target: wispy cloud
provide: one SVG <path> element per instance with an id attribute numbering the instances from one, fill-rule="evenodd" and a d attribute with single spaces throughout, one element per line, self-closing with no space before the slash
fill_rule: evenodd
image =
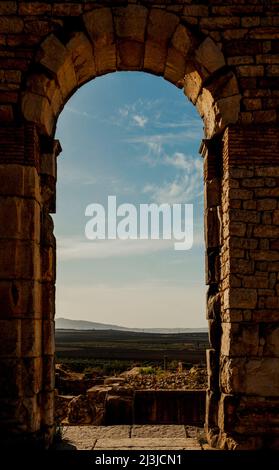
<path id="1" fill-rule="evenodd" d="M 144 158 L 147 163 L 152 166 L 161 165 L 165 165 L 173 167 L 177 170 L 177 174 L 173 180 L 165 181 L 159 185 L 153 183 L 144 185 L 143 193 L 148 193 L 154 202 L 160 203 L 189 203 L 201 197 L 203 189 L 202 185 L 203 177 L 202 179 L 203 169 L 202 161 L 198 156 L 194 157 L 180 152 L 176 152 L 172 155 L 166 154 L 162 145 L 158 143 L 148 143 L 148 151 Z"/>
<path id="2" fill-rule="evenodd" d="M 71 238 L 64 238 L 58 237 L 57 244 L 58 255 L 61 260 L 88 259 L 96 259 L 127 256 L 136 255 L 140 255 L 173 249 L 174 241 L 170 240 L 99 240 L 89 241 L 84 238 L 77 237 Z"/>
<path id="3" fill-rule="evenodd" d="M 61 237 L 57 236 L 57 251 L 59 259 L 63 261 L 76 260 L 105 259 L 110 258 L 148 255 L 148 254 L 174 250 L 174 239 L 168 240 L 158 239 L 160 240 L 139 240 L 141 239 L 134 240 L 96 240 L 90 241 L 81 237 Z M 199 228 L 194 235 L 194 246 L 201 246 L 203 243 L 203 239 Z"/>
<path id="4" fill-rule="evenodd" d="M 147 145 L 155 143 L 165 144 L 181 142 L 185 142 L 188 140 L 195 141 L 200 138 L 200 129 L 187 129 L 182 132 L 172 132 L 156 133 L 132 136 L 124 140 L 124 141 L 128 143 L 143 144 Z"/>
<path id="5" fill-rule="evenodd" d="M 137 125 L 142 128 L 147 124 L 148 120 L 148 118 L 142 115 L 141 115 L 135 114 L 137 115 L 133 115 L 132 118 L 133 120 L 136 124 Z"/>
<path id="6" fill-rule="evenodd" d="M 69 112 L 69 113 L 84 117 L 93 119 L 96 118 L 95 116 L 85 111 L 81 111 L 71 106 L 67 105 L 64 107 L 64 111 Z"/>
<path id="7" fill-rule="evenodd" d="M 170 204 L 179 203 L 193 203 L 196 198 L 200 195 L 198 178 L 193 175 L 183 175 L 170 182 L 166 182 L 161 185 L 153 185 L 155 184 L 146 185 L 143 190 L 144 193 L 148 193 L 153 201 L 159 204 L 166 203 Z"/>

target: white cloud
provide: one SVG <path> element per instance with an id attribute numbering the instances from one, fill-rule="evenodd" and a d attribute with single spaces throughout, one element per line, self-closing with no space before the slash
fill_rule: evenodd
<path id="1" fill-rule="evenodd" d="M 90 241 L 83 238 L 76 237 L 74 238 L 67 238 L 57 237 L 57 250 L 59 259 L 66 261 L 66 260 L 83 259 L 97 259 L 128 256 L 135 255 L 141 255 L 149 253 L 170 250 L 174 249 L 174 240 L 113 240 L 96 240 Z"/>
<path id="2" fill-rule="evenodd" d="M 200 131 L 193 129 L 189 129 L 182 132 L 170 132 L 160 133 L 148 135 L 141 135 L 129 137 L 123 141 L 128 143 L 143 144 L 149 145 L 151 143 L 155 142 L 163 144 L 175 143 L 190 140 L 196 141 L 196 140 L 200 139 Z"/>
<path id="3" fill-rule="evenodd" d="M 84 117 L 90 118 L 94 118 L 96 117 L 90 114 L 85 111 L 81 111 L 71 106 L 67 105 L 64 107 L 64 111 L 69 112 L 69 113 Z"/>
<path id="4" fill-rule="evenodd" d="M 147 124 L 148 120 L 148 118 L 144 116 L 136 114 L 132 116 L 133 121 L 137 124 L 136 125 L 142 128 Z"/>
<path id="5" fill-rule="evenodd" d="M 155 148 L 152 155 L 148 154 L 147 160 L 154 165 L 158 163 L 175 167 L 179 173 L 172 181 L 166 181 L 159 185 L 155 184 L 148 184 L 143 187 L 143 192 L 150 194 L 152 201 L 160 204 L 165 203 L 173 204 L 174 203 L 189 203 L 200 197 L 202 194 L 203 189 L 202 184 L 202 175 L 203 173 L 202 160 L 197 157 L 195 157 L 178 152 L 175 153 L 171 156 L 164 154 L 160 156 Z"/>

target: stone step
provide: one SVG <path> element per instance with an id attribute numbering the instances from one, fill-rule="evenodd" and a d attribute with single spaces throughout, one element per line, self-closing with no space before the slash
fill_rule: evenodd
<path id="1" fill-rule="evenodd" d="M 201 447 L 196 439 L 192 438 L 152 438 L 131 438 L 113 439 L 105 438 L 97 440 L 93 450 L 201 450 Z"/>

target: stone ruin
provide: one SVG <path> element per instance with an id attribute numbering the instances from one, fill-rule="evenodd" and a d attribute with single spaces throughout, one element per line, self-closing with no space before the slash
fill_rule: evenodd
<path id="1" fill-rule="evenodd" d="M 54 410 L 54 326 L 55 292 L 55 243 L 51 214 L 55 211 L 56 160 L 61 148 L 55 137 L 56 121 L 68 98 L 83 84 L 97 76 L 119 70 L 144 71 L 159 75 L 184 90 L 186 97 L 192 101 L 204 122 L 205 136 L 201 146 L 204 168 L 207 307 L 211 346 L 207 352 L 208 384 L 205 425 L 209 446 L 225 449 L 279 448 L 279 184 L 278 120 L 279 84 L 279 6 L 276 0 L 208 0 L 171 0 L 57 1 L 0 1 L 0 239 L 0 302 L 1 306 L 0 379 L 1 440 L 16 446 L 22 441 L 50 446 L 55 431 Z"/>

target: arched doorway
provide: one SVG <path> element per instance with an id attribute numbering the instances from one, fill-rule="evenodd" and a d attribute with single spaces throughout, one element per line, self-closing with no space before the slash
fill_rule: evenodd
<path id="1" fill-rule="evenodd" d="M 4 321 L 4 332 L 2 371 L 5 381 L 1 387 L 3 399 L 10 408 L 3 420 L 3 430 L 14 435 L 43 438 L 47 444 L 52 439 L 54 427 L 53 418 L 54 379 L 53 372 L 53 341 L 55 246 L 49 214 L 55 210 L 56 158 L 59 152 L 59 143 L 54 140 L 56 118 L 71 94 L 84 83 L 98 75 L 121 70 L 141 70 L 160 75 L 181 88 L 196 106 L 205 124 L 205 139 L 201 148 L 205 164 L 205 227 L 207 250 L 208 313 L 211 345 L 208 355 L 209 386 L 206 421 L 208 439 L 212 445 L 226 448 L 253 448 L 276 445 L 276 441 L 269 429 L 269 421 L 276 428 L 276 412 L 278 404 L 278 341 L 272 341 L 278 327 L 278 301 L 276 290 L 278 235 L 276 206 L 278 169 L 273 160 L 278 153 L 278 130 L 270 124 L 274 121 L 274 113 L 256 114 L 252 125 L 252 112 L 239 115 L 241 95 L 233 66 L 228 63 L 218 44 L 213 39 L 186 26 L 182 15 L 158 8 L 150 8 L 140 5 L 113 8 L 93 8 L 83 14 L 77 23 L 70 21 L 57 32 L 48 35 L 35 47 L 28 64 L 23 66 L 22 97 L 12 126 L 10 107 L 3 107 L 6 125 L 1 132 L 3 136 L 1 178 L 3 195 L 19 198 L 14 207 L 16 224 L 10 223 L 3 236 L 2 255 L 4 309 L 9 319 Z M 27 209 L 30 224 L 22 224 Z M 264 75 L 263 65 L 252 72 Z M 260 128 L 253 124 L 262 120 L 266 123 Z M 241 68 L 239 75 L 251 73 Z M 254 419 L 255 403 L 258 411 Z M 255 432 L 255 421 L 260 424 Z"/>

